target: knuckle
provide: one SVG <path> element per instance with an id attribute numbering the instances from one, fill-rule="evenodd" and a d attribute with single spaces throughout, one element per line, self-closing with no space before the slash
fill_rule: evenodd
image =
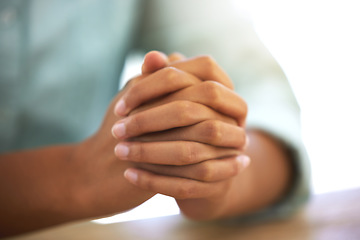
<path id="1" fill-rule="evenodd" d="M 142 180 L 140 185 L 144 187 L 146 189 L 152 191 L 156 191 L 156 189 L 155 182 L 149 178 L 145 179 Z"/>
<path id="2" fill-rule="evenodd" d="M 141 91 L 143 89 L 143 85 L 141 84 L 142 82 L 138 79 L 134 79 L 127 85 L 129 85 L 128 88 L 127 95 L 129 96 L 133 96 L 133 93 L 137 93 Z"/>
<path id="3" fill-rule="evenodd" d="M 205 162 L 198 171 L 197 174 L 199 178 L 199 180 L 206 182 L 209 182 L 213 180 L 214 178 L 214 170 L 212 165 L 206 162 Z"/>
<path id="4" fill-rule="evenodd" d="M 145 151 L 144 145 L 140 143 L 134 143 L 133 145 L 132 143 L 131 149 L 129 155 L 129 159 L 132 161 L 136 162 L 140 162 L 144 159 Z"/>
<path id="5" fill-rule="evenodd" d="M 221 91 L 219 87 L 219 84 L 213 81 L 204 81 L 202 84 L 202 90 L 204 94 L 205 92 L 205 96 L 208 102 L 212 105 L 221 103 Z"/>
<path id="6" fill-rule="evenodd" d="M 238 99 L 235 105 L 236 107 L 235 111 L 234 112 L 236 115 L 237 120 L 240 122 L 245 120 L 248 114 L 248 107 L 247 103 L 244 99 L 239 96 L 238 95 Z"/>
<path id="7" fill-rule="evenodd" d="M 184 144 L 182 144 L 181 152 L 180 157 L 180 164 L 185 165 L 187 164 L 196 162 L 198 157 L 198 154 L 195 148 L 193 143 L 188 142 L 184 142 Z"/>
<path id="8" fill-rule="evenodd" d="M 240 139 L 239 143 L 240 147 L 243 147 L 246 143 L 247 145 L 248 138 L 246 133 L 244 129 L 242 127 L 241 129 L 239 139 Z"/>
<path id="9" fill-rule="evenodd" d="M 198 118 L 196 116 L 199 114 L 197 105 L 196 104 L 189 101 L 176 101 L 175 104 L 175 109 L 177 109 L 177 117 L 180 121 L 182 123 L 186 123 L 193 122 L 193 121 Z"/>
<path id="10" fill-rule="evenodd" d="M 161 70 L 161 74 L 165 75 L 168 80 L 174 80 L 178 79 L 179 74 L 179 70 L 175 69 L 177 68 L 171 67 L 166 67 Z"/>
<path id="11" fill-rule="evenodd" d="M 127 127 L 127 132 L 132 135 L 136 135 L 145 131 L 143 125 L 144 120 L 142 114 L 136 114 L 138 115 L 133 115 L 131 118 L 131 124 L 128 124 Z"/>
<path id="12" fill-rule="evenodd" d="M 247 103 L 243 100 L 242 102 L 242 106 L 241 106 L 243 110 L 242 110 L 244 117 L 246 117 L 248 113 L 248 107 Z"/>
<path id="13" fill-rule="evenodd" d="M 232 145 L 231 146 L 236 148 L 239 149 L 244 149 L 247 143 L 247 135 L 245 129 L 241 127 L 235 126 L 234 125 L 234 129 L 232 131 L 234 134 L 234 141 L 232 141 Z"/>
<path id="14" fill-rule="evenodd" d="M 208 55 L 203 55 L 205 56 L 201 56 L 201 59 L 203 66 L 207 71 L 207 75 L 209 79 L 203 79 L 206 80 L 212 80 L 213 76 L 216 75 L 217 63 L 214 58 Z"/>
<path id="15" fill-rule="evenodd" d="M 175 104 L 177 108 L 181 111 L 187 111 L 191 106 L 191 102 L 189 101 L 176 101 Z"/>
<path id="16" fill-rule="evenodd" d="M 229 169 L 230 169 L 229 175 L 231 176 L 235 176 L 240 172 L 240 168 L 238 163 L 234 160 L 232 161 L 230 161 L 230 165 L 231 165 Z"/>
<path id="17" fill-rule="evenodd" d="M 243 117 L 247 117 L 246 116 L 248 112 L 248 105 L 246 101 L 240 96 L 238 94 L 238 98 L 236 106 L 237 104 L 238 108 L 237 110 L 241 113 Z"/>
<path id="18" fill-rule="evenodd" d="M 221 131 L 221 127 L 219 122 L 215 120 L 208 120 L 206 121 L 205 121 L 201 124 L 203 125 L 200 133 L 201 135 L 207 143 L 209 143 L 213 144 L 221 142 L 223 135 Z"/>
<path id="19" fill-rule="evenodd" d="M 178 199 L 184 199 L 191 198 L 194 194 L 196 192 L 194 187 L 190 184 L 182 184 L 178 186 L 177 190 L 177 194 L 176 194 Z"/>
<path id="20" fill-rule="evenodd" d="M 200 57 L 205 67 L 209 68 L 210 69 L 214 68 L 217 64 L 215 60 L 212 56 L 208 55 L 204 55 Z"/>
<path id="21" fill-rule="evenodd" d="M 186 80 L 188 80 L 184 77 L 184 73 L 180 70 L 173 67 L 167 67 L 162 70 L 162 72 L 163 70 L 161 78 L 162 77 L 166 79 L 166 83 L 169 88 L 175 90 L 184 86 L 185 85 L 187 85 Z"/>

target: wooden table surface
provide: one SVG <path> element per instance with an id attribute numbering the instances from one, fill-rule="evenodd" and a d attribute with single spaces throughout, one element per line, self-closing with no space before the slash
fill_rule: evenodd
<path id="1" fill-rule="evenodd" d="M 86 222 L 74 223 L 49 229 L 19 237 L 11 238 L 13 240 L 18 240 L 79 239 L 94 240 L 92 239 L 121 240 L 156 240 L 212 240 L 253 239 L 280 240 L 284 239 L 289 240 L 305 240 L 309 239 L 320 240 L 326 240 L 339 239 L 343 240 L 356 239 L 360 239 L 360 189 L 356 189 L 313 196 L 308 205 L 301 211 L 291 218 L 285 221 L 275 221 L 258 224 L 248 224 L 244 225 L 232 224 L 196 223 L 186 220 L 179 215 L 143 220 L 102 225 L 91 222 Z"/>

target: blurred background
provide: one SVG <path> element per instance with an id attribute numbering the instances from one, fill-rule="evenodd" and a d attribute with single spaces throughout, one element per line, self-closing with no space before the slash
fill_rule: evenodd
<path id="1" fill-rule="evenodd" d="M 259 0 L 234 0 L 234 9 L 241 14 L 246 14 L 252 21 L 259 36 L 283 69 L 293 87 L 302 111 L 303 139 L 310 157 L 312 172 L 313 193 L 318 194 L 360 187 L 360 106 L 360 15 L 360 4 L 358 0 L 277 0 L 273 1 Z M 175 214 L 180 213 L 173 199 L 163 196 L 157 196 L 130 212 L 97 221 L 99 223 L 108 223 Z M 133 76 L 139 67 L 128 63 L 125 75 Z"/>
<path id="2" fill-rule="evenodd" d="M 275 58 L 281 65 L 294 89 L 302 111 L 303 137 L 312 164 L 313 188 L 315 194 L 352 188 L 360 186 L 360 176 L 359 172 L 360 160 L 359 150 L 360 120 L 359 102 L 360 76 L 360 3 L 354 0 L 335 1 L 314 0 L 294 1 L 255 1 L 247 1 L 246 7 L 252 19 L 259 36 Z"/>

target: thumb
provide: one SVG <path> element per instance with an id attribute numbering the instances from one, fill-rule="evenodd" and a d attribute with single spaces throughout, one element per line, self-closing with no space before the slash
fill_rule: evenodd
<path id="1" fill-rule="evenodd" d="M 169 65 L 169 60 L 167 56 L 163 53 L 158 51 L 150 51 L 145 55 L 144 60 L 142 67 L 142 74 L 151 73 L 156 71 Z"/>

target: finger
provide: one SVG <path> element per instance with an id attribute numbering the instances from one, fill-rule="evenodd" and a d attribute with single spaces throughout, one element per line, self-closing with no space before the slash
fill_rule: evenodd
<path id="1" fill-rule="evenodd" d="M 154 72 L 169 65 L 169 60 L 167 56 L 163 53 L 158 51 L 150 51 L 145 55 L 144 60 L 142 66 L 142 74 L 138 76 L 136 76 L 131 79 L 126 83 L 125 87 L 127 87 L 130 85 L 136 84 L 139 81 L 143 79 L 153 72 Z"/>
<path id="2" fill-rule="evenodd" d="M 156 174 L 168 176 L 179 177 L 205 182 L 213 182 L 220 181 L 236 176 L 240 172 L 244 170 L 250 163 L 250 159 L 246 156 L 241 155 L 236 157 L 226 158 L 219 160 L 209 160 L 205 161 L 195 164 L 180 166 L 160 165 L 147 164 L 143 164 L 137 168 L 149 171 Z"/>
<path id="3" fill-rule="evenodd" d="M 247 143 L 247 137 L 244 128 L 236 126 L 216 120 L 206 120 L 196 124 L 179 128 L 175 128 L 170 130 L 153 133 L 143 135 L 130 139 L 136 141 L 148 142 L 152 141 L 156 142 L 167 141 L 194 141 L 212 145 L 220 147 L 231 147 L 243 150 Z"/>
<path id="4" fill-rule="evenodd" d="M 247 113 L 247 105 L 245 101 L 237 94 L 232 90 L 217 82 L 213 81 L 205 81 L 201 83 L 187 88 L 175 93 L 168 97 L 167 101 L 173 101 L 185 99 L 205 105 L 213 109 L 218 112 L 236 119 L 240 126 L 244 126 Z"/>
<path id="5" fill-rule="evenodd" d="M 172 141 L 170 142 L 122 142 L 116 145 L 115 150 L 115 155 L 121 160 L 125 160 L 135 162 L 169 165 L 184 165 L 198 163 L 207 160 L 236 156 L 240 154 L 240 150 L 232 148 L 223 148 L 195 142 L 181 141 Z"/>
<path id="6" fill-rule="evenodd" d="M 218 65 L 214 59 L 209 56 L 201 56 L 187 59 L 183 61 L 178 61 L 169 65 L 176 68 L 194 75 L 202 80 L 212 80 L 220 83 L 226 86 L 231 89 L 234 88 L 231 80 L 222 68 Z"/>
<path id="7" fill-rule="evenodd" d="M 176 52 L 173 53 L 168 56 L 168 58 L 170 63 L 177 62 L 175 61 L 185 60 L 186 58 L 183 54 Z"/>
<path id="8" fill-rule="evenodd" d="M 142 74 L 145 74 L 154 72 L 158 70 L 167 66 L 168 66 L 169 62 L 169 60 L 167 56 L 163 53 L 158 51 L 151 51 L 145 55 L 144 60 L 142 67 Z"/>
<path id="9" fill-rule="evenodd" d="M 139 136 L 146 133 L 156 132 L 181 127 L 192 125 L 206 120 L 215 119 L 226 122 L 233 123 L 233 120 L 201 104 L 188 101 L 175 101 L 167 104 L 156 107 L 127 117 L 122 119 L 115 124 L 112 129 L 113 136 L 119 139 L 124 139 Z"/>
<path id="10" fill-rule="evenodd" d="M 176 52 L 171 54 L 167 57 L 163 52 L 155 51 L 150 51 L 145 55 L 144 60 L 142 67 L 142 74 L 146 74 L 154 72 L 169 65 L 169 63 L 170 63 L 185 59 L 185 56 L 181 54 Z"/>
<path id="11" fill-rule="evenodd" d="M 212 81 L 205 81 L 198 84 L 190 86 L 174 93 L 161 99 L 157 100 L 156 102 L 144 105 L 139 107 L 135 109 L 132 113 L 143 111 L 146 109 L 151 108 L 157 105 L 161 105 L 170 102 L 180 100 L 186 100 L 202 104 L 207 106 L 213 109 L 218 112 L 236 119 L 238 125 L 244 127 L 248 109 L 245 101 L 236 93 L 232 90 L 216 82 Z"/>
<path id="12" fill-rule="evenodd" d="M 163 68 L 168 66 L 170 62 L 173 62 L 185 59 L 185 56 L 179 53 L 174 53 L 168 56 L 161 52 L 155 51 L 151 51 L 145 55 L 144 60 L 142 67 L 142 74 L 133 78 L 126 83 L 125 87 L 130 86 L 128 85 L 134 84 L 148 76 L 152 73 Z M 116 107 L 115 109 L 115 115 L 116 113 Z"/>
<path id="13" fill-rule="evenodd" d="M 128 181 L 142 189 L 162 194 L 173 197 L 177 199 L 183 199 L 204 198 L 209 197 L 220 194 L 223 190 L 223 182 L 221 181 L 212 183 L 202 182 L 197 181 L 189 179 L 159 175 L 142 170 L 138 169 L 130 168 L 125 171 L 124 174 L 125 177 Z"/>
<path id="14" fill-rule="evenodd" d="M 161 74 L 153 75 L 148 76 L 147 81 L 138 81 L 134 88 L 130 88 L 130 91 L 122 97 L 116 105 L 114 111 L 116 115 L 123 116 L 129 113 L 133 109 L 145 102 L 161 96 L 181 89 L 185 87 L 182 81 L 188 82 L 185 77 L 191 78 L 189 80 L 194 84 L 193 80 L 198 78 L 198 82 L 208 80 L 216 81 L 232 89 L 233 87 L 231 80 L 227 75 L 218 65 L 215 60 L 208 56 L 202 56 L 181 61 L 177 61 L 170 65 L 170 67 L 166 67 L 160 70 Z M 151 79 L 160 79 L 163 81 L 155 82 L 151 81 Z M 183 84 L 179 85 L 179 82 Z M 130 93 L 135 93 L 135 95 Z"/>
<path id="15" fill-rule="evenodd" d="M 115 107 L 115 114 L 119 116 L 124 116 L 130 112 L 133 109 L 147 101 L 155 99 L 159 97 L 182 89 L 192 85 L 200 82 L 201 81 L 192 75 L 180 70 L 170 67 L 166 67 L 148 76 L 134 84 L 129 87 L 122 97 L 118 102 Z"/>

